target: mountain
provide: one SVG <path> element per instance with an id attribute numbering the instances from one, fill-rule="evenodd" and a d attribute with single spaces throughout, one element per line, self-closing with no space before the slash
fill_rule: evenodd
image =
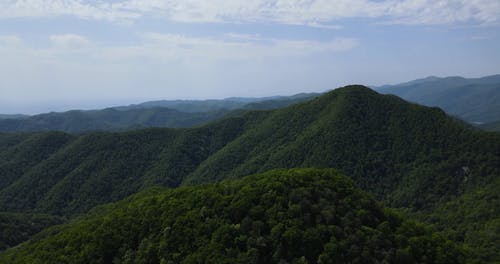
<path id="1" fill-rule="evenodd" d="M 499 169 L 480 171 L 485 161 L 498 161 L 499 135 L 484 134 L 466 127 L 448 116 L 442 110 L 410 104 L 394 96 L 382 96 L 365 87 L 352 86 L 338 89 L 310 101 L 275 110 L 242 112 L 233 116 L 207 125 L 189 129 L 149 129 L 118 133 L 101 132 L 82 135 L 71 135 L 59 132 L 26 134 L 15 137 L 9 133 L 0 138 L 0 144 L 9 144 L 0 151 L 0 168 L 5 174 L 0 183 L 0 207 L 2 211 L 37 212 L 67 215 L 84 212 L 97 204 L 119 200 L 143 188 L 158 184 L 169 187 L 210 182 L 233 177 L 239 177 L 276 168 L 310 167 L 337 168 L 354 179 L 359 186 L 396 207 L 431 208 L 436 201 L 455 196 L 483 182 L 489 182 Z M 471 175 L 465 183 L 461 167 L 468 167 Z"/>
<path id="2" fill-rule="evenodd" d="M 85 111 L 75 110 L 58 113 L 49 113 L 30 116 L 12 116 L 8 115 L 0 116 L 0 132 L 28 132 L 51 131 L 61 131 L 71 133 L 78 133 L 94 131 L 121 131 L 152 127 L 159 127 L 182 128 L 198 126 L 220 118 L 237 109 L 256 110 L 274 109 L 309 100 L 320 95 L 313 93 L 305 93 L 292 96 L 282 96 L 259 98 L 232 98 L 220 100 L 195 100 L 157 101 L 147 102 L 137 105 Z"/>
<path id="3" fill-rule="evenodd" d="M 0 233 L 0 252 L 6 249 L 17 245 L 27 240 L 47 227 L 63 223 L 61 218 L 53 216 L 41 214 L 31 214 L 9 213 L 4 213 L 0 212 L 0 230 L 3 230 Z"/>
<path id="4" fill-rule="evenodd" d="M 0 114 L 0 120 L 3 119 L 21 119 L 29 117 L 28 115 L 16 114 Z"/>
<path id="5" fill-rule="evenodd" d="M 480 131 L 446 115 L 442 110 L 409 103 L 393 95 L 382 95 L 362 86 L 350 86 L 334 90 L 315 99 L 274 110 L 240 111 L 220 120 L 199 127 L 184 129 L 147 129 L 117 133 L 105 132 L 71 135 L 59 132 L 14 134 L 0 134 L 0 172 L 6 171 L 0 186 L 0 211 L 11 211 L 23 213 L 43 213 L 71 217 L 84 213 L 96 205 L 117 201 L 137 192 L 155 185 L 170 187 L 207 183 L 259 173 L 278 168 L 310 167 L 321 168 L 336 168 L 342 173 L 351 177 L 355 184 L 389 206 L 403 208 L 408 214 L 434 224 L 446 235 L 476 254 L 476 259 L 486 262 L 499 257 L 495 247 L 500 234 L 487 232 L 500 226 L 498 222 L 500 199 L 494 194 L 500 173 L 500 134 Z M 464 213 L 485 216 L 472 219 L 465 217 Z M 464 204 L 482 204 L 478 207 L 459 208 Z M 487 202 L 481 200 L 483 196 L 491 197 Z M 427 218 L 435 213 L 440 217 Z"/>
<path id="6" fill-rule="evenodd" d="M 0 211 L 40 212 L 63 215 L 71 215 L 84 212 L 96 205 L 121 199 L 136 192 L 145 186 L 160 185 L 175 187 L 179 185 L 185 175 L 191 172 L 205 159 L 240 134 L 246 127 L 247 118 L 230 118 L 217 123 L 198 128 L 181 130 L 167 129 L 153 129 L 116 133 L 103 132 L 80 135 L 72 135 L 56 132 L 24 135 L 25 139 L 16 144 L 3 148 L 0 153 L 0 172 L 5 172 L 6 176 L 2 178 L 0 193 Z M 32 143 L 40 141 L 34 148 Z M 4 141 L 9 142 L 13 140 L 0 140 L 0 143 Z M 39 155 L 33 157 L 33 153 Z M 40 152 L 37 148 L 45 151 Z"/>
<path id="7" fill-rule="evenodd" d="M 365 263 L 370 262 L 403 263 L 464 263 L 464 255 L 457 246 L 420 224 L 400 218 L 377 203 L 368 195 L 356 188 L 349 179 L 332 170 L 307 170 L 279 170 L 246 177 L 240 180 L 162 191 L 156 190 L 139 194 L 124 201 L 96 210 L 89 215 L 40 234 L 33 240 L 6 252 L 0 259 L 1 263 L 231 263 Z"/>
<path id="8" fill-rule="evenodd" d="M 488 77 L 476 78 L 448 77 L 444 78 L 430 77 L 396 85 L 387 85 L 374 88 L 379 92 L 387 94 L 393 94 L 401 97 L 406 100 L 429 106 L 436 106 L 441 108 L 451 115 L 458 117 L 470 123 L 485 123 L 495 121 L 500 118 L 500 75 L 486 76 Z"/>
<path id="9" fill-rule="evenodd" d="M 486 140 L 487 135 L 473 131 L 449 117 L 442 111 L 436 108 L 428 108 L 406 103 L 402 100 L 393 96 L 382 96 L 366 88 L 359 86 L 353 86 L 339 89 L 308 102 L 270 112 L 257 128 L 248 130 L 206 160 L 192 173 L 186 179 L 186 183 L 200 183 L 235 176 L 240 176 L 282 167 L 331 167 L 338 168 L 355 179 L 359 186 L 389 200 L 396 206 L 426 207 L 430 204 L 428 200 L 415 200 L 419 191 L 434 191 L 436 196 L 456 195 L 445 190 L 434 190 L 433 182 L 437 179 L 429 176 L 443 173 L 449 175 L 460 169 L 464 164 L 461 158 L 449 155 L 453 153 L 461 153 L 458 157 L 477 151 L 498 155 L 498 135 Z M 462 179 L 454 177 L 442 177 L 448 186 L 462 186 Z M 406 189 L 404 181 L 417 181 L 420 189 Z M 478 152 L 478 158 L 467 161 L 467 165 L 481 163 Z M 433 168 L 443 167 L 432 172 L 423 171 L 428 166 Z M 469 185 L 480 179 L 469 179 Z"/>
<path id="10" fill-rule="evenodd" d="M 286 106 L 298 102 L 309 100 L 320 95 L 319 93 L 301 93 L 290 96 L 278 96 L 254 98 L 248 97 L 232 97 L 224 99 L 196 100 L 166 100 L 152 101 L 126 106 L 115 107 L 116 110 L 122 110 L 163 107 L 164 107 L 183 112 L 194 113 L 198 112 L 225 111 L 245 108 L 258 109 L 264 110 L 262 109 L 278 108 L 273 105 L 279 103 L 279 107 Z M 262 103 L 254 106 L 250 106 L 255 103 Z"/>
<path id="11" fill-rule="evenodd" d="M 489 131 L 500 131 L 500 120 L 494 122 L 482 124 L 478 126 L 480 128 Z"/>
<path id="12" fill-rule="evenodd" d="M 116 131 L 134 128 L 157 127 L 190 127 L 202 124 L 215 119 L 219 118 L 227 112 L 225 111 L 188 113 L 166 108 L 131 109 L 129 110 L 119 111 L 112 108 L 107 109 L 86 111 L 73 110 L 68 112 L 40 114 L 21 119 L 8 119 L 0 120 L 0 132 L 11 132 L 22 131 L 26 132 L 45 131 L 61 131 L 73 133 L 76 132 L 84 132 L 100 130 Z"/>

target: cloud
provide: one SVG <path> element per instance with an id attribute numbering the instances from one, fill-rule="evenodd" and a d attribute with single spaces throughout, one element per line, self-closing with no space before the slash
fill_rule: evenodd
<path id="1" fill-rule="evenodd" d="M 331 23 L 346 18 L 376 18 L 385 22 L 407 24 L 448 24 L 470 22 L 482 24 L 497 24 L 500 20 L 500 1 L 496 0 L 386 0 L 380 1 L 358 0 L 256 0 L 252 1 L 244 0 L 123 0 L 109 2 L 103 1 L 63 0 L 9 0 L 0 2 L 0 18 L 33 17 L 47 17 L 67 15 L 87 19 L 118 21 L 133 21 L 145 16 L 166 19 L 171 21 L 192 23 L 209 22 L 240 23 L 250 23 L 254 22 L 265 23 L 291 24 L 334 29 L 339 27 Z"/>
<path id="2" fill-rule="evenodd" d="M 106 20 L 115 21 L 127 19 L 137 19 L 140 15 L 138 12 L 114 9 L 112 4 L 101 1 L 64 0 L 3 0 L 0 4 L 0 18 L 6 19 L 11 18 L 34 17 L 74 16 L 83 19 Z"/>
<path id="3" fill-rule="evenodd" d="M 352 49 L 359 45 L 357 39 L 347 38 L 336 38 L 328 41 L 296 40 L 269 38 L 263 38 L 257 35 L 227 34 L 220 38 L 208 37 L 191 37 L 180 35 L 169 34 L 147 33 L 142 36 L 144 41 L 141 47 L 135 47 L 135 50 L 140 50 L 150 52 L 152 56 L 163 56 L 167 58 L 171 57 L 190 58 L 233 59 L 257 59 L 296 56 L 308 56 L 319 53 L 340 52 L 347 51 Z"/>
<path id="4" fill-rule="evenodd" d="M 0 36 L 0 55 L 9 56 L 9 61 L 25 61 L 36 60 L 40 62 L 52 64 L 105 65 L 119 63 L 127 63 L 140 65 L 147 61 L 160 63 L 188 63 L 192 65 L 207 62 L 218 63 L 226 61 L 238 61 L 245 62 L 278 60 L 284 58 L 288 59 L 309 57 L 319 54 L 330 54 L 349 51 L 357 47 L 359 43 L 358 39 L 340 37 L 325 41 L 309 40 L 298 40 L 271 38 L 265 38 L 258 35 L 250 35 L 229 33 L 216 37 L 197 37 L 174 34 L 163 34 L 151 32 L 139 35 L 139 40 L 137 44 L 130 45 L 107 45 L 94 42 L 80 35 L 72 34 L 50 35 L 48 39 L 52 45 L 41 48 L 30 46 L 17 36 Z"/>
<path id="5" fill-rule="evenodd" d="M 49 38 L 51 42 L 55 47 L 65 49 L 79 49 L 87 47 L 92 43 L 89 40 L 82 36 L 75 34 L 63 34 L 61 35 L 53 35 L 49 36 Z"/>

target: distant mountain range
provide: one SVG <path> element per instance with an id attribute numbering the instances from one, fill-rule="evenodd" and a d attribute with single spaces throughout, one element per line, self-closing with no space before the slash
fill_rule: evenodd
<path id="1" fill-rule="evenodd" d="M 100 110 L 75 110 L 64 112 L 53 112 L 30 116 L 26 115 L 10 115 L 0 114 L 0 132 L 8 132 L 61 131 L 75 133 L 94 131 L 120 131 L 140 128 L 157 127 L 183 128 L 197 126 L 220 118 L 235 111 L 248 110 L 268 110 L 284 107 L 320 96 L 323 93 L 303 93 L 290 96 L 277 96 L 257 98 L 234 97 L 223 99 L 201 100 L 161 100 L 123 106 L 112 107 Z M 381 93 L 396 95 L 406 100 L 427 106 L 438 107 L 453 116 L 486 130 L 500 130 L 498 123 L 500 119 L 500 74 L 478 78 L 448 77 L 443 78 L 432 76 L 394 85 L 386 85 L 372 88 Z"/>
<path id="2" fill-rule="evenodd" d="M 315 93 L 303 93 L 292 96 L 281 96 L 257 98 L 230 98 L 218 100 L 194 100 L 152 101 L 134 105 L 113 107 L 100 110 L 75 110 L 64 112 L 55 112 L 31 116 L 21 115 L 0 115 L 0 132 L 64 131 L 74 133 L 94 131 L 119 131 L 151 127 L 163 127 L 180 128 L 197 126 L 219 118 L 235 110 L 268 110 L 286 106 L 313 98 L 319 95 Z"/>
<path id="3" fill-rule="evenodd" d="M 464 249 L 463 256 L 472 262 L 487 263 L 500 258 L 497 248 L 500 208 L 500 166 L 500 134 L 480 131 L 451 118 L 442 110 L 409 103 L 394 95 L 382 95 L 362 86 L 349 86 L 331 91 L 308 101 L 269 111 L 240 111 L 205 125 L 184 129 L 154 128 L 122 132 L 95 132 L 78 135 L 60 132 L 0 133 L 0 211 L 7 212 L 0 220 L 9 223 L 4 244 L 12 248 L 0 254 L 0 263 L 65 263 L 64 259 L 90 258 L 80 262 L 110 263 L 137 257 L 139 263 L 158 263 L 164 258 L 167 263 L 201 262 L 212 252 L 221 252 L 213 263 L 233 263 L 237 259 L 245 263 L 246 256 L 265 259 L 282 258 L 291 263 L 306 253 L 301 245 L 314 246 L 302 262 L 317 260 L 325 249 L 324 261 L 340 255 L 340 262 L 361 262 L 373 258 L 399 263 L 461 263 L 462 253 L 449 251 L 451 244 L 410 223 L 404 224 L 382 208 L 374 210 L 375 198 L 386 206 L 402 208 L 409 217 L 430 223 L 443 235 Z M 31 232 L 65 219 L 72 219 L 64 225 L 48 229 L 28 242 L 13 248 L 20 240 L 16 234 L 28 232 L 11 223 L 27 225 L 31 219 L 37 219 Z M 313 171 L 265 172 L 278 168 L 334 168 L 351 179 L 356 186 L 372 195 L 362 199 L 350 185 L 336 185 L 346 181 L 332 172 Z M 157 185 L 178 190 L 156 190 L 127 197 Z M 255 173 L 263 175 L 232 182 L 213 183 L 229 179 L 238 179 Z M 40 219 L 39 214 L 48 214 L 56 217 Z M 95 207 L 110 202 L 119 202 L 115 205 Z M 413 225 L 416 233 L 404 231 Z M 403 259 L 392 261 L 398 254 Z"/>
<path id="4" fill-rule="evenodd" d="M 298 102 L 319 96 L 321 93 L 302 93 L 290 96 L 276 96 L 255 98 L 239 97 L 232 97 L 224 99 L 194 100 L 166 100 L 150 101 L 138 104 L 134 104 L 127 106 L 114 107 L 114 109 L 119 110 L 139 109 L 150 108 L 164 107 L 187 113 L 216 111 L 227 110 L 233 110 L 245 108 L 248 109 L 272 109 Z"/>
<path id="5" fill-rule="evenodd" d="M 500 75 L 493 75 L 480 78 L 474 78 L 452 77 L 441 78 L 433 76 L 404 83 L 395 85 L 386 85 L 373 88 L 379 92 L 396 95 L 406 100 L 428 106 L 439 107 L 448 113 L 470 123 L 477 124 L 492 122 L 500 120 Z"/>
<path id="6" fill-rule="evenodd" d="M 0 114 L 0 120 L 3 119 L 17 119 L 28 118 L 29 116 L 30 115 L 16 114 Z"/>
<path id="7" fill-rule="evenodd" d="M 481 124 L 479 127 L 485 130 L 490 131 L 500 131 L 500 120 L 498 121 L 497 121 L 489 123 Z"/>

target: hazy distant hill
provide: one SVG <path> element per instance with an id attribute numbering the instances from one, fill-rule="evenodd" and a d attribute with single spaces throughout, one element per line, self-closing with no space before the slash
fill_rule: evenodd
<path id="1" fill-rule="evenodd" d="M 499 240 L 499 234 L 491 231 L 499 227 L 500 199 L 498 192 L 500 169 L 500 134 L 474 130 L 448 116 L 440 109 L 411 104 L 395 96 L 379 94 L 363 86 L 350 86 L 332 91 L 309 101 L 274 110 L 260 111 L 248 111 L 201 126 L 187 129 L 148 129 L 117 133 L 104 132 L 75 135 L 62 133 L 0 134 L 0 210 L 28 213 L 46 213 L 67 216 L 83 213 L 96 205 L 119 200 L 142 189 L 157 185 L 172 187 L 236 178 L 277 168 L 311 167 L 318 168 L 335 168 L 351 178 L 357 186 L 371 193 L 387 205 L 406 208 L 410 212 L 422 213 L 421 217 L 441 227 L 449 237 L 471 249 L 472 254 L 484 261 L 499 257 L 495 242 Z"/>
<path id="2" fill-rule="evenodd" d="M 485 130 L 490 131 L 500 131 L 500 121 L 496 121 L 494 122 L 482 124 L 479 127 Z"/>
<path id="3" fill-rule="evenodd" d="M 480 78 L 472 78 L 468 79 L 460 77 L 448 77 L 444 78 L 430 77 L 396 85 L 388 85 L 375 88 L 378 92 L 397 95 L 407 100 L 429 106 L 436 106 L 441 108 L 448 113 L 471 123 L 485 123 L 495 121 L 500 119 L 500 75 L 494 75 Z"/>
<path id="4" fill-rule="evenodd" d="M 169 100 L 151 101 L 127 106 L 113 107 L 118 110 L 123 110 L 143 108 L 165 107 L 183 112 L 205 112 L 209 111 L 232 110 L 244 108 L 259 109 L 264 109 L 275 108 L 310 99 L 319 96 L 321 93 L 302 93 L 290 96 L 277 96 L 256 98 L 236 97 L 232 97 L 224 99 L 196 100 Z"/>
<path id="5" fill-rule="evenodd" d="M 0 114 L 0 120 L 3 119 L 21 119 L 29 117 L 28 115 L 16 114 Z"/>
<path id="6" fill-rule="evenodd" d="M 231 98 L 219 100 L 192 100 L 158 101 L 147 102 L 137 105 L 125 106 L 96 110 L 83 111 L 75 110 L 65 112 L 40 114 L 32 116 L 18 115 L 3 115 L 4 119 L 0 117 L 0 132 L 21 132 L 52 131 L 77 132 L 102 131 L 118 131 L 151 127 L 161 127 L 180 128 L 197 126 L 219 118 L 236 109 L 255 110 L 275 109 L 311 99 L 320 95 L 315 93 L 303 94 L 291 96 L 282 96 L 259 98 Z"/>
<path id="7" fill-rule="evenodd" d="M 116 131 L 134 128 L 157 127 L 189 127 L 202 124 L 220 117 L 224 115 L 227 111 L 219 111 L 188 113 L 166 108 L 155 108 L 134 109 L 119 111 L 111 108 L 100 110 L 83 111 L 75 110 L 66 112 L 41 114 L 19 119 L 6 119 L 0 120 L 0 132 L 11 132 L 22 131 L 26 132 L 47 131 L 81 132 L 96 131 L 101 130 Z"/>

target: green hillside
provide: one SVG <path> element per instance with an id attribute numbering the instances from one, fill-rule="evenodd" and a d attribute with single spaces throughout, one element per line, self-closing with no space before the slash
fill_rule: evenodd
<path id="1" fill-rule="evenodd" d="M 166 100 L 150 101 L 138 104 L 132 104 L 134 105 L 114 107 L 115 109 L 120 110 L 140 109 L 157 108 L 157 107 L 173 109 L 182 112 L 191 113 L 221 111 L 243 109 L 269 109 L 287 106 L 294 103 L 306 101 L 320 95 L 319 93 L 302 93 L 289 96 L 255 97 L 257 98 L 247 97 L 233 97 L 222 99 L 194 100 Z"/>
<path id="2" fill-rule="evenodd" d="M 233 111 L 242 110 L 259 110 L 274 109 L 309 100 L 320 95 L 313 93 L 305 93 L 291 96 L 282 96 L 258 98 L 233 98 L 218 100 L 190 100 L 156 101 L 147 102 L 136 105 L 108 108 L 100 110 L 75 110 L 64 112 L 54 112 L 30 116 L 8 115 L 0 115 L 0 132 L 26 132 L 59 131 L 70 133 L 84 133 L 94 131 L 123 131 L 154 127 L 185 128 L 198 126 L 222 118 Z"/>
<path id="3" fill-rule="evenodd" d="M 500 75 L 493 75 L 479 78 L 445 77 L 447 78 L 430 77 L 405 83 L 394 85 L 388 85 L 375 88 L 379 92 L 389 94 L 394 94 L 407 100 L 428 106 L 435 106 L 441 108 L 451 115 L 456 116 L 471 123 L 479 123 L 492 122 L 498 120 L 500 113 Z"/>
<path id="4" fill-rule="evenodd" d="M 29 171 L 31 167 L 47 159 L 67 144 L 72 141 L 73 137 L 66 134 L 55 132 L 38 134 L 31 135 L 25 134 L 16 135 L 0 136 L 0 145 L 2 145 L 2 150 L 0 153 L 0 190 L 8 186 L 18 180 L 23 175 Z"/>
<path id="5" fill-rule="evenodd" d="M 186 183 L 198 183 L 261 172 L 274 168 L 311 167 L 337 168 L 353 178 L 359 186 L 373 193 L 393 205 L 416 208 L 428 208 L 436 201 L 456 196 L 469 187 L 488 182 L 499 173 L 499 168 L 492 165 L 500 159 L 500 136 L 473 131 L 448 116 L 442 110 L 410 104 L 393 96 L 382 96 L 360 85 L 338 89 L 314 100 L 272 112 L 256 127 L 247 131 L 202 163 L 195 172 L 188 176 Z M 464 166 L 468 167 L 469 176 L 466 183 L 460 172 Z M 482 170 L 483 165 L 488 163 L 487 170 Z"/>
<path id="6" fill-rule="evenodd" d="M 6 249 L 19 244 L 29 239 L 34 235 L 48 227 L 58 224 L 60 224 L 64 221 L 60 218 L 48 215 L 38 214 L 30 214 L 10 213 L 0 212 L 0 252 Z"/>
<path id="7" fill-rule="evenodd" d="M 166 108 L 158 108 L 136 109 L 130 109 L 121 111 L 111 108 L 100 110 L 83 111 L 75 110 L 58 113 L 50 113 L 35 115 L 20 119 L 0 119 L 0 132 L 17 132 L 62 131 L 72 133 L 79 132 L 86 132 L 100 130 L 110 131 L 129 130 L 133 128 L 162 127 L 170 127 L 175 128 L 190 127 L 202 124 L 221 117 L 228 112 L 223 110 L 217 111 L 188 113 Z"/>
<path id="8" fill-rule="evenodd" d="M 487 123 L 485 124 L 479 125 L 480 128 L 485 130 L 488 131 L 500 131 L 500 121 L 496 121 L 496 122 Z"/>
<path id="9" fill-rule="evenodd" d="M 364 263 L 371 262 L 402 263 L 463 263 L 463 253 L 454 244 L 431 232 L 423 225 L 402 219 L 376 203 L 370 196 L 354 187 L 351 181 L 332 170 L 305 170 L 280 170 L 252 176 L 236 181 L 226 181 L 216 184 L 188 187 L 167 191 L 150 191 L 151 194 L 143 193 L 125 201 L 96 210 L 87 217 L 74 220 L 67 224 L 48 230 L 29 242 L 5 252 L 0 258 L 0 263 L 217 263 Z"/>
<path id="10" fill-rule="evenodd" d="M 496 263 L 500 258 L 499 254 L 500 236 L 500 178 L 498 178 L 492 183 L 465 194 L 451 201 L 439 205 L 432 213 L 426 212 L 420 212 L 416 217 L 434 225 L 439 230 L 445 230 L 444 234 L 450 239 L 465 245 L 471 255 L 470 259 L 476 259 L 470 263 Z"/>
<path id="11" fill-rule="evenodd" d="M 26 141 L 31 141 L 35 138 L 52 134 L 64 139 L 74 137 L 74 139 L 58 146 L 59 148 L 51 155 L 42 159 L 25 162 L 22 157 L 30 158 L 33 148 L 23 148 L 25 141 L 10 148 L 24 149 L 19 158 L 12 157 L 8 149 L 0 152 L 0 157 L 6 157 L 0 164 L 2 173 L 7 174 L 0 190 L 0 211 L 39 212 L 62 215 L 71 215 L 84 212 L 96 205 L 118 200 L 136 192 L 145 187 L 159 184 L 174 187 L 179 185 L 185 175 L 194 170 L 205 159 L 241 133 L 245 128 L 246 118 L 232 118 L 200 128 L 183 130 L 159 129 L 140 130 L 122 133 L 95 133 L 78 136 L 71 136 L 62 133 L 36 134 L 29 137 Z M 7 169 L 15 169 L 15 173 L 10 173 Z M 40 145 L 46 151 L 51 150 Z M 51 147 L 57 147 L 54 143 Z M 42 152 L 36 152 L 38 156 Z"/>
<path id="12" fill-rule="evenodd" d="M 53 214 L 69 217 L 84 213 L 96 205 L 117 201 L 146 188 L 157 185 L 168 187 L 206 183 L 232 178 L 237 178 L 278 168 L 312 167 L 319 168 L 335 168 L 352 179 L 358 187 L 372 194 L 386 205 L 405 209 L 409 214 L 432 223 L 448 237 L 465 244 L 469 251 L 485 257 L 482 261 L 492 261 L 500 256 L 494 246 L 500 237 L 500 232 L 489 233 L 499 218 L 495 193 L 500 170 L 500 134 L 478 131 L 446 115 L 442 110 L 408 103 L 393 95 L 381 95 L 363 86 L 349 86 L 340 88 L 312 100 L 276 110 L 236 112 L 224 119 L 199 127 L 187 129 L 148 129 L 118 133 L 103 132 L 80 135 L 70 135 L 62 133 L 0 134 L 0 173 L 8 172 L 3 174 L 0 191 L 0 211 Z M 483 202 L 482 197 L 492 197 L 492 202 Z M 471 214 L 485 217 L 469 218 Z M 53 140 L 56 144 L 42 145 Z M 481 189 L 484 195 L 478 195 Z"/>

